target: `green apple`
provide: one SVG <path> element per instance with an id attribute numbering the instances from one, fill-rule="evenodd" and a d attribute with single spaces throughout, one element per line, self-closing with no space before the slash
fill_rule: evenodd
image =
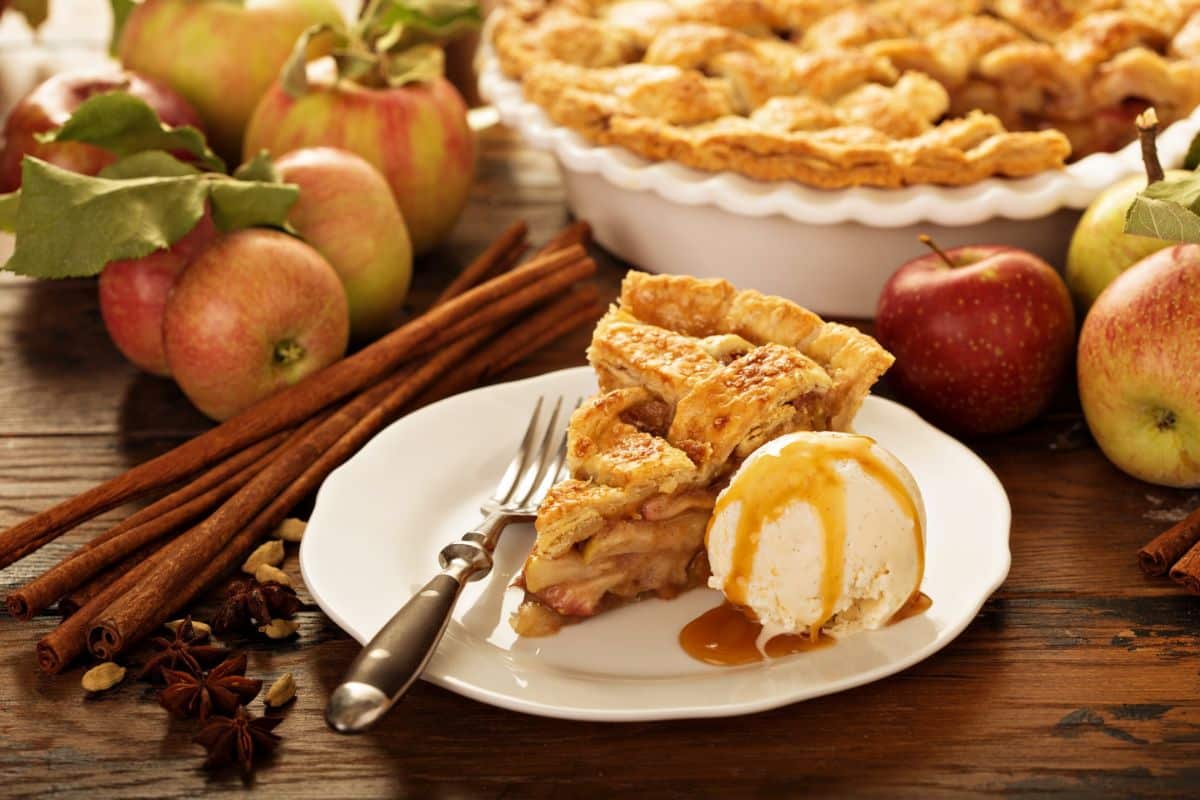
<path id="1" fill-rule="evenodd" d="M 1122 180 L 1103 191 L 1090 205 L 1080 220 L 1072 237 L 1067 257 L 1065 278 L 1077 307 L 1085 312 L 1109 283 L 1124 271 L 1147 256 L 1171 245 L 1169 241 L 1124 233 L 1125 216 L 1136 195 L 1147 186 L 1145 175 L 1135 175 Z M 1172 170 L 1166 174 L 1166 180 L 1191 176 L 1190 171 Z"/>
<path id="2" fill-rule="evenodd" d="M 348 298 L 351 334 L 358 341 L 376 337 L 392 328 L 407 296 L 412 272 L 412 250 L 404 219 L 382 174 L 362 158 L 344 150 L 323 147 L 295 150 L 274 162 L 281 180 L 300 186 L 300 196 L 289 212 L 289 221 L 299 234 L 331 263 L 341 279 Z"/>
<path id="3" fill-rule="evenodd" d="M 1085 319 L 1079 340 L 1077 367 L 1080 399 L 1089 428 L 1104 453 L 1116 466 L 1134 477 L 1156 484 L 1177 487 L 1200 487 L 1200 371 L 1196 367 L 1197 340 L 1200 333 L 1200 244 L 1182 244 L 1158 251 L 1123 272 L 1101 293 Z"/>
<path id="4" fill-rule="evenodd" d="M 311 26 L 323 23 L 341 27 L 344 21 L 333 0 L 246 0 L 237 3 L 226 0 L 144 0 L 132 9 L 118 37 L 117 56 L 127 68 L 164 82 L 184 96 L 200 113 L 214 149 L 234 163 L 240 155 L 243 132 L 258 101 L 277 76 L 300 35 Z"/>

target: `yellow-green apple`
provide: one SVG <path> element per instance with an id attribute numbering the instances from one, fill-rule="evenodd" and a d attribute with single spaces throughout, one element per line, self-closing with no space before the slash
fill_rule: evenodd
<path id="1" fill-rule="evenodd" d="M 243 133 L 257 102 L 276 77 L 299 36 L 311 26 L 323 23 L 340 27 L 344 21 L 333 0 L 246 0 L 237 3 L 226 0 L 145 0 L 132 8 L 118 37 L 117 52 L 123 66 L 164 81 L 189 100 L 201 114 L 214 149 L 235 164 L 240 153 Z"/>
<path id="2" fill-rule="evenodd" d="M 1156 144 L 1158 121 L 1152 108 L 1136 116 L 1136 126 L 1142 149 L 1145 172 L 1119 181 L 1101 192 L 1089 206 L 1076 226 L 1069 247 L 1065 272 L 1067 285 L 1079 310 L 1085 312 L 1109 283 L 1119 274 L 1152 253 L 1169 246 L 1170 242 L 1155 238 L 1125 233 L 1126 215 L 1136 196 L 1151 182 L 1189 177 L 1193 173 L 1183 170 L 1163 171 L 1158 159 Z"/>
<path id="3" fill-rule="evenodd" d="M 1170 241 L 1124 233 L 1126 214 L 1136 195 L 1148 186 L 1145 175 L 1133 175 L 1106 189 L 1095 199 L 1082 216 L 1071 239 L 1066 262 L 1065 277 L 1073 298 L 1081 311 L 1086 311 L 1109 283 L 1125 270 L 1147 256 L 1171 245 Z M 1166 173 L 1167 180 L 1191 176 L 1189 171 L 1173 170 Z"/>
<path id="4" fill-rule="evenodd" d="M 40 84 L 13 107 L 4 125 L 4 147 L 0 154 L 0 193 L 18 189 L 21 182 L 21 161 L 27 154 L 72 171 L 93 176 L 116 159 L 116 155 L 96 146 L 79 142 L 39 142 L 36 135 L 60 128 L 82 102 L 95 95 L 115 91 L 125 91 L 143 100 L 156 111 L 161 121 L 173 127 L 187 125 L 201 127 L 200 117 L 184 98 L 163 84 L 127 71 L 109 70 L 78 70 L 58 74 Z"/>
<path id="5" fill-rule="evenodd" d="M 377 88 L 337 78 L 332 59 L 321 59 L 308 66 L 308 92 L 293 98 L 278 81 L 267 91 L 250 121 L 243 151 L 247 158 L 265 149 L 277 156 L 302 147 L 327 146 L 353 151 L 375 166 L 387 179 L 407 224 L 415 255 L 423 254 L 440 242 L 450 231 L 465 206 L 475 169 L 474 138 L 467 122 L 465 102 L 451 84 L 442 77 L 397 86 Z"/>
<path id="6" fill-rule="evenodd" d="M 336 272 L 316 250 L 298 239 L 275 230 L 246 229 L 219 238 L 192 261 L 178 279 L 168 299 L 164 317 L 164 345 L 172 376 L 197 408 L 214 419 L 223 420 L 342 357 L 347 345 L 349 328 L 346 296 Z"/>
<path id="7" fill-rule="evenodd" d="M 878 301 L 875 332 L 879 341 L 897 357 L 888 380 L 907 401 L 934 422 L 962 434 L 1006 433 L 1031 421 L 1045 409 L 1067 367 L 1074 342 L 1074 315 L 1068 291 L 1058 274 L 1039 257 L 1017 248 L 979 245 L 934 252 L 906 263 L 887 282 Z"/>
<path id="8" fill-rule="evenodd" d="M 210 214 L 206 213 L 189 233 L 170 247 L 139 258 L 113 261 L 105 265 L 98 282 L 101 313 L 110 338 L 125 357 L 139 367 L 151 373 L 166 376 L 170 374 L 163 343 L 163 318 L 167 299 L 178 276 L 191 261 L 218 236 Z"/>
<path id="9" fill-rule="evenodd" d="M 1132 476 L 1157 484 L 1179 487 L 1200 487 L 1200 373 L 1195 362 L 1200 348 L 1200 245 L 1183 243 L 1150 255 L 1117 277 L 1098 298 L 1085 319 L 1080 336 L 1077 360 L 1078 385 L 1081 402 L 1091 433 L 1109 460 Z"/>
<path id="10" fill-rule="evenodd" d="M 299 186 L 300 196 L 290 210 L 288 220 L 300 235 L 329 261 L 341 279 L 347 295 L 352 338 L 362 340 L 380 335 L 392 327 L 407 295 L 412 273 L 412 250 L 403 217 L 382 174 L 362 158 L 345 150 L 324 147 L 295 150 L 274 162 L 281 181 Z"/>

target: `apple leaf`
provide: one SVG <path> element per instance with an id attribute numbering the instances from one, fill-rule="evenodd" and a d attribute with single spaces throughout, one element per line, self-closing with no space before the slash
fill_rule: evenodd
<path id="1" fill-rule="evenodd" d="M 216 177 L 209 182 L 214 221 L 220 229 L 227 232 L 250 227 L 277 227 L 289 230 L 286 225 L 287 213 L 299 197 L 299 188 L 293 184 L 273 183 L 258 181 L 243 181 L 230 178 Z"/>
<path id="2" fill-rule="evenodd" d="M 1170 241 L 1200 242 L 1200 175 L 1157 182 L 1150 185 L 1137 196 L 1126 214 L 1124 232 Z"/>
<path id="3" fill-rule="evenodd" d="M 307 66 L 314 44 L 320 41 L 319 36 L 331 41 L 335 47 L 344 47 L 347 42 L 346 34 L 326 22 L 310 27 L 301 34 L 281 69 L 280 82 L 285 93 L 294 98 L 298 98 L 308 93 Z"/>
<path id="4" fill-rule="evenodd" d="M 363 20 L 363 36 L 377 52 L 395 52 L 420 44 L 445 42 L 478 29 L 483 21 L 479 6 L 475 0 L 383 0 L 371 18 Z"/>
<path id="5" fill-rule="evenodd" d="M 167 152 L 155 150 L 138 153 L 123 158 L 101 170 L 98 177 L 116 179 L 129 179 L 151 177 L 176 177 L 200 174 L 200 169 L 179 160 Z"/>
<path id="6" fill-rule="evenodd" d="M 194 177 L 158 178 L 119 180 L 79 175 L 27 156 L 22 163 L 22 190 L 15 221 L 16 247 L 4 269 L 23 275 L 46 278 L 84 277 L 98 274 L 109 261 L 140 257 L 167 247 L 191 231 L 204 212 L 207 191 L 203 182 Z"/>
<path id="7" fill-rule="evenodd" d="M 175 243 L 195 226 L 208 205 L 218 226 L 225 231 L 260 225 L 284 227 L 288 211 L 300 192 L 292 185 L 239 180 L 211 172 L 120 179 L 76 174 L 28 156 L 22 161 L 22 188 L 13 214 L 9 195 L 0 204 L 0 218 L 11 217 L 16 240 L 14 253 L 4 268 L 18 274 L 43 278 L 85 277 L 98 274 L 109 261 L 140 257 Z M 165 165 L 161 158 L 147 153 L 126 159 L 119 172 L 160 169 Z"/>
<path id="8" fill-rule="evenodd" d="M 1183 167 L 1185 169 L 1195 171 L 1200 165 L 1200 134 L 1193 138 L 1186 155 Z"/>
<path id="9" fill-rule="evenodd" d="M 207 169 L 221 172 L 225 170 L 224 162 L 209 148 L 203 134 L 192 126 L 171 127 L 162 123 L 155 112 L 145 101 L 126 92 L 116 91 L 92 96 L 78 106 L 61 128 L 38 135 L 39 141 L 77 141 L 97 146 L 121 156 L 149 150 L 164 150 L 184 152 L 194 157 L 199 165 Z"/>
<path id="10" fill-rule="evenodd" d="M 17 210 L 19 204 L 20 190 L 0 195 L 0 231 L 11 233 L 15 231 Z"/>
<path id="11" fill-rule="evenodd" d="M 241 165 L 234 171 L 233 176 L 239 180 L 272 183 L 280 183 L 280 177 L 266 149 L 260 151 L 255 156 Z"/>
<path id="12" fill-rule="evenodd" d="M 137 0 L 109 0 L 113 19 L 113 23 L 109 46 L 109 54 L 117 56 L 119 42 L 127 19 L 137 5 Z"/>
<path id="13" fill-rule="evenodd" d="M 444 53 L 440 46 L 429 44 L 421 44 L 396 53 L 382 56 L 382 65 L 389 86 L 397 87 L 416 82 L 429 82 L 444 75 Z"/>

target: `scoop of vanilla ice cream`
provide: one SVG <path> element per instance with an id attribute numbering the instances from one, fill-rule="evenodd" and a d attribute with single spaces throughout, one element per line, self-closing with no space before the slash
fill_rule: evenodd
<path id="1" fill-rule="evenodd" d="M 785 435 L 762 446 L 743 463 L 720 496 L 705 539 L 712 575 L 709 583 L 734 603 L 750 609 L 763 625 L 765 635 L 812 632 L 815 628 L 834 634 L 881 627 L 918 591 L 923 574 L 925 512 L 918 485 L 901 461 L 869 437 L 835 432 L 808 432 Z"/>

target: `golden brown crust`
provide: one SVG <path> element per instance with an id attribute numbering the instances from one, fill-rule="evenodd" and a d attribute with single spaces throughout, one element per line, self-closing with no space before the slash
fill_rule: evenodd
<path id="1" fill-rule="evenodd" d="M 618 0 L 612 3 L 583 0 L 510 0 L 493 29 L 493 43 L 505 73 L 522 80 L 525 94 L 557 123 L 574 129 L 596 144 L 621 146 L 649 159 L 674 161 L 706 171 L 730 170 L 763 180 L 794 180 L 824 188 L 972 183 L 993 176 L 1025 176 L 1061 167 L 1069 157 L 1117 147 L 1133 139 L 1132 114 L 1147 104 L 1155 105 L 1165 125 L 1188 115 L 1200 102 L 1200 5 L 1192 0 Z"/>

